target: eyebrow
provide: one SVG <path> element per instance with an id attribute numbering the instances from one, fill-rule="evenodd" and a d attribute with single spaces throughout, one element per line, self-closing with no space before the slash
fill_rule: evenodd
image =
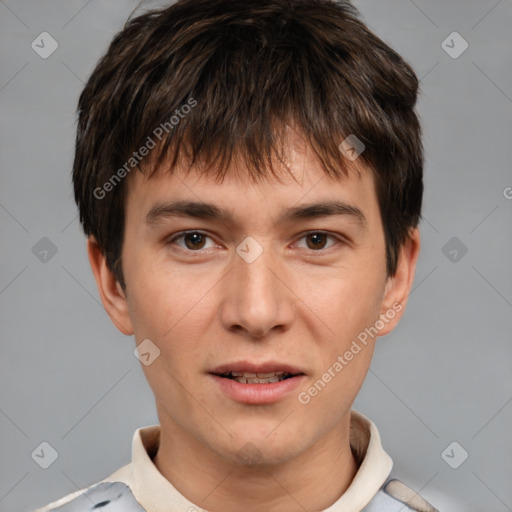
<path id="1" fill-rule="evenodd" d="M 211 220 L 217 220 L 233 224 L 234 222 L 233 216 L 231 211 L 212 203 L 191 201 L 183 200 L 184 201 L 164 202 L 155 204 L 149 211 L 146 216 L 146 221 L 150 226 L 154 226 L 164 219 L 172 217 L 188 217 Z M 357 207 L 337 200 L 309 203 L 299 206 L 290 207 L 283 212 L 277 220 L 281 223 L 310 219 L 327 216 L 342 215 L 352 217 L 362 228 L 367 229 L 368 223 L 362 211 Z"/>

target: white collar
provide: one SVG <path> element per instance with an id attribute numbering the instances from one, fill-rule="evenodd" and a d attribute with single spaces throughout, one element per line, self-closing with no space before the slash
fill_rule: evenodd
<path id="1" fill-rule="evenodd" d="M 350 445 L 359 467 L 354 479 L 343 495 L 323 512 L 352 512 L 362 510 L 372 499 L 377 493 L 387 478 L 392 468 L 392 460 L 382 447 L 378 431 L 374 423 L 362 414 L 352 409 L 351 413 L 350 436 Z M 130 485 L 137 500 L 148 512 L 167 512 L 171 510 L 178 512 L 205 511 L 187 499 L 158 471 L 152 460 L 157 451 L 159 443 L 160 429 L 159 424 L 140 428 L 135 431 L 132 444 L 132 463 L 125 467 L 131 472 Z"/>

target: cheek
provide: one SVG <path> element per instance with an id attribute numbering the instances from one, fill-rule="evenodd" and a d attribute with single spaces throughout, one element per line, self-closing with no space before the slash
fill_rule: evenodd
<path id="1" fill-rule="evenodd" d="M 135 272 L 132 274 L 133 292 L 129 298 L 129 308 L 137 342 L 149 338 L 160 348 L 162 359 L 166 366 L 175 366 L 195 358 L 205 348 L 200 346 L 200 340 L 205 338 L 208 331 L 207 327 L 216 310 L 213 304 L 214 290 L 209 291 L 214 285 L 211 275 L 200 275 L 192 270 L 176 270 L 170 271 L 158 265 L 149 266 L 139 265 L 140 269 L 152 269 L 148 271 Z"/>
<path id="2" fill-rule="evenodd" d="M 132 243 L 132 250 L 127 253 L 124 263 L 130 288 L 128 292 L 128 304 L 134 327 L 137 335 L 137 330 L 141 336 L 160 338 L 166 334 L 184 313 L 186 298 L 193 289 L 184 277 L 185 273 L 172 269 L 157 257 L 150 247 L 142 250 L 141 243 L 138 248 Z M 130 245 L 126 240 L 126 246 Z"/>
<path id="3" fill-rule="evenodd" d="M 371 267 L 367 272 L 356 272 L 354 266 L 350 271 L 338 272 L 337 276 L 323 281 L 323 288 L 310 293 L 312 308 L 318 317 L 315 321 L 317 325 L 321 323 L 330 327 L 321 331 L 329 335 L 317 337 L 315 342 L 319 356 L 318 374 L 314 377 L 321 380 L 316 387 L 320 389 L 316 407 L 322 404 L 327 407 L 334 402 L 345 401 L 346 405 L 351 403 L 363 382 L 370 364 L 376 340 L 374 327 L 379 317 L 384 290 L 384 276 Z"/>
<path id="4" fill-rule="evenodd" d="M 307 286 L 297 287 L 306 304 L 317 314 L 319 319 L 323 320 L 331 330 L 331 335 L 344 339 L 357 334 L 360 330 L 375 322 L 379 315 L 381 304 L 384 294 L 384 277 L 373 268 L 353 268 L 337 269 L 320 279 L 312 280 L 305 280 L 303 274 L 297 282 L 297 286 L 302 282 L 309 282 Z"/>
<path id="5" fill-rule="evenodd" d="M 149 338 L 158 348 L 160 352 L 154 362 L 147 366 L 142 366 L 146 378 L 158 401 L 165 403 L 170 402 L 185 411 L 191 406 L 182 396 L 180 383 L 186 382 L 190 369 L 197 367 L 201 350 L 200 340 L 205 338 L 198 332 L 201 328 L 200 319 L 205 319 L 204 303 L 201 299 L 205 294 L 200 292 L 202 288 L 200 282 L 194 287 L 190 287 L 191 278 L 184 279 L 184 273 L 175 272 L 171 273 L 157 272 L 153 266 L 153 271 L 142 274 L 135 280 L 137 292 L 132 294 L 129 305 L 137 343 Z"/>
<path id="6" fill-rule="evenodd" d="M 315 295 L 310 295 L 314 310 L 319 315 L 315 321 L 317 325 L 321 323 L 328 326 L 329 336 L 315 338 L 315 350 L 319 357 L 316 372 L 301 391 L 297 401 L 305 406 L 310 414 L 324 418 L 325 426 L 334 426 L 345 410 L 351 406 L 366 376 L 372 358 L 376 338 L 368 334 L 379 318 L 380 304 L 384 287 L 377 285 L 378 281 L 375 276 L 365 280 L 353 274 L 325 280 L 323 291 L 317 291 Z"/>

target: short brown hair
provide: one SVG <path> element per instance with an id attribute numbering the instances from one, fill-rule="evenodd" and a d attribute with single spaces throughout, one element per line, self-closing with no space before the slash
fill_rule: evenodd
<path id="1" fill-rule="evenodd" d="M 372 169 L 385 234 L 387 274 L 395 274 L 400 247 L 419 221 L 423 190 L 423 149 L 419 119 L 414 110 L 420 82 L 411 67 L 360 20 L 358 10 L 348 1 L 316 0 L 180 0 L 166 8 L 153 10 L 131 19 L 113 39 L 106 54 L 99 61 L 80 96 L 73 176 L 75 198 L 85 235 L 94 235 L 114 275 L 125 289 L 121 260 L 124 226 L 125 178 L 132 168 L 151 172 L 167 158 L 172 169 L 180 155 L 188 155 L 192 162 L 205 162 L 207 171 L 222 180 L 232 157 L 242 156 L 252 180 L 269 175 L 273 156 L 279 156 L 286 125 L 297 125 L 329 176 L 346 176 L 348 162 L 338 144 L 353 133 L 366 147 L 359 157 Z M 139 160 L 138 148 L 150 147 L 155 146 L 147 157 Z"/>

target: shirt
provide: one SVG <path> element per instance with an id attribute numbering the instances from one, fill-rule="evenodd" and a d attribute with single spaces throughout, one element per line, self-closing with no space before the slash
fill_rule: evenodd
<path id="1" fill-rule="evenodd" d="M 162 475 L 152 461 L 158 449 L 160 434 L 160 425 L 153 425 L 137 429 L 134 434 L 132 444 L 132 459 L 130 463 L 122 467 L 98 483 L 88 486 L 34 511 L 35 512 L 205 512 L 205 509 L 189 501 Z M 378 431 L 374 423 L 362 414 L 352 409 L 350 427 L 350 446 L 358 465 L 358 470 L 350 485 L 338 500 L 322 512 L 437 512 L 437 510 L 414 491 L 391 475 L 392 460 L 382 447 Z"/>

